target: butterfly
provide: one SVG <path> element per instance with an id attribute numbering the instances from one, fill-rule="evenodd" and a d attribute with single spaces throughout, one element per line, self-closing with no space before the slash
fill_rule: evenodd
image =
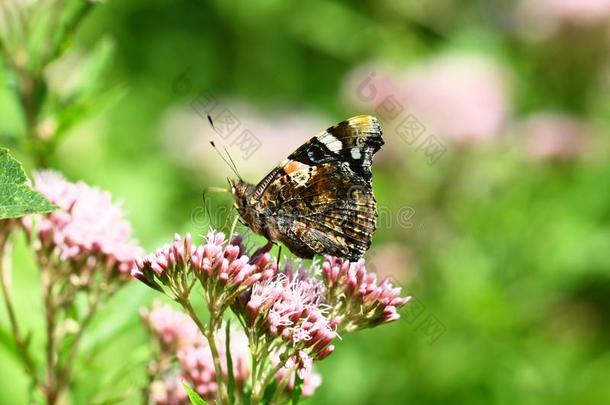
<path id="1" fill-rule="evenodd" d="M 272 242 L 280 242 L 298 257 L 310 259 L 315 255 L 330 255 L 355 260 L 361 258 L 370 246 L 372 237 L 376 229 L 377 207 L 371 184 L 372 175 L 371 168 L 373 156 L 383 145 L 382 132 L 377 118 L 367 115 L 359 115 L 343 121 L 314 137 L 293 152 L 256 185 L 241 180 L 228 179 L 235 204 L 243 223 L 256 233 L 262 235 Z"/>

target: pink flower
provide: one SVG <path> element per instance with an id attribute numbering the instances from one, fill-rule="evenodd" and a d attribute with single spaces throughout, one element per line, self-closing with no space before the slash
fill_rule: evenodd
<path id="1" fill-rule="evenodd" d="M 250 373 L 248 362 L 248 348 L 257 361 L 257 377 L 265 382 L 274 377 L 285 385 L 288 393 L 295 388 L 295 373 L 303 380 L 303 395 L 311 395 L 320 383 L 319 377 L 312 372 L 313 363 L 324 359 L 334 352 L 338 329 L 349 332 L 393 321 L 399 318 L 398 309 L 407 303 L 410 297 L 400 297 L 401 289 L 395 287 L 386 279 L 378 282 L 375 274 L 367 272 L 363 260 L 353 263 L 336 257 L 326 257 L 321 270 L 315 265 L 309 269 L 288 261 L 280 271 L 269 253 L 272 245 L 267 244 L 248 256 L 241 236 L 236 237 L 229 244 L 223 233 L 209 232 L 204 245 L 194 246 L 189 235 L 183 240 L 177 235 L 173 244 L 159 249 L 156 253 L 138 260 L 134 275 L 155 288 L 169 287 L 175 294 L 175 298 L 190 310 L 191 306 L 183 303 L 195 282 L 200 282 L 203 286 L 208 307 L 215 310 L 231 308 L 246 331 L 231 333 L 231 352 L 236 383 L 243 388 Z M 227 372 L 224 333 L 219 333 L 215 336 L 223 376 L 217 376 L 208 342 L 190 325 L 191 321 L 184 316 L 172 314 L 172 310 L 156 308 L 145 316 L 150 328 L 162 343 L 162 348 L 176 350 L 182 377 L 204 398 L 214 400 L 218 394 L 218 377 L 226 380 Z M 220 319 L 222 312 L 214 312 L 216 319 Z M 175 286 L 185 284 L 187 289 Z M 257 390 L 262 387 L 255 384 Z"/>
<path id="2" fill-rule="evenodd" d="M 222 285 L 228 288 L 246 288 L 262 278 L 266 269 L 259 268 L 256 264 L 252 263 L 249 257 L 242 253 L 243 249 L 240 245 L 241 237 L 224 247 L 225 241 L 225 236 L 221 233 L 209 232 L 206 244 L 197 248 L 191 256 L 191 261 L 194 269 L 198 272 L 205 278 L 214 279 L 218 279 Z"/>
<path id="3" fill-rule="evenodd" d="M 171 281 L 172 277 L 179 278 L 181 274 L 189 269 L 192 251 L 192 238 L 188 233 L 183 242 L 179 235 L 175 233 L 173 245 L 165 245 L 157 250 L 153 253 L 146 256 L 137 258 L 131 272 L 132 276 L 143 282 L 152 288 L 163 291 L 162 287 L 156 282 L 158 281 L 165 285 L 172 285 Z M 175 293 L 180 293 L 176 290 Z"/>
<path id="4" fill-rule="evenodd" d="M 281 272 L 273 279 L 258 283 L 254 285 L 243 310 L 243 314 L 251 328 L 255 330 L 257 335 L 265 335 L 270 340 L 283 341 L 288 356 L 294 356 L 298 354 L 301 360 L 305 358 L 316 359 L 329 355 L 332 351 L 327 348 L 336 336 L 337 320 L 327 318 L 328 307 L 322 303 L 323 295 L 318 281 L 312 278 L 297 277 L 292 280 Z M 305 363 L 301 362 L 300 371 L 304 372 Z"/>
<path id="5" fill-rule="evenodd" d="M 150 402 L 156 405 L 186 405 L 190 404 L 187 394 L 183 386 L 182 378 L 174 374 L 170 373 L 162 379 L 153 381 L 149 388 L 150 396 Z"/>
<path id="6" fill-rule="evenodd" d="M 430 125 L 429 131 L 457 143 L 471 143 L 491 140 L 501 132 L 506 119 L 509 107 L 507 90 L 505 86 L 505 78 L 500 68 L 491 61 L 480 57 L 461 55 L 440 57 L 406 72 L 404 76 L 404 98 L 406 106 L 425 125 Z"/>
<path id="7" fill-rule="evenodd" d="M 586 124 L 578 119 L 564 114 L 551 112 L 544 112 L 533 115 L 523 122 L 519 131 L 525 135 L 524 146 L 525 152 L 533 158 L 547 160 L 568 160 L 577 158 L 583 155 L 589 136 L 589 130 Z"/>
<path id="8" fill-rule="evenodd" d="M 109 193 L 81 182 L 74 183 L 66 181 L 59 173 L 51 171 L 42 171 L 34 174 L 34 188 L 61 208 L 56 211 L 36 218 L 28 217 L 24 219 L 24 226 L 30 237 L 37 242 L 36 246 L 45 251 L 56 254 L 60 261 L 71 261 L 85 264 L 86 266 L 103 268 L 122 275 L 128 275 L 137 257 L 143 252 L 138 244 L 133 241 L 131 227 L 119 205 L 113 202 Z M 32 220 L 37 220 L 37 228 L 32 227 Z M 30 234 L 34 228 L 38 232 L 34 235 Z"/>
<path id="9" fill-rule="evenodd" d="M 198 279 L 206 289 L 214 287 L 214 297 L 221 308 L 229 305 L 237 298 L 239 294 L 259 280 L 271 277 L 275 273 L 268 252 L 258 252 L 252 259 L 244 253 L 245 249 L 241 243 L 241 237 L 237 237 L 229 244 L 223 233 L 211 231 L 207 236 L 205 244 L 197 246 L 193 246 L 191 237 L 188 233 L 183 241 L 179 235 L 175 235 L 173 244 L 162 247 L 154 253 L 137 260 L 132 275 L 153 288 L 162 290 L 161 284 L 174 289 L 174 294 L 180 295 L 185 291 L 176 291 L 176 285 L 187 277 L 188 281 Z M 189 287 L 180 284 L 182 290 Z M 222 289 L 216 288 L 222 285 Z"/>
<path id="10" fill-rule="evenodd" d="M 165 349 L 169 351 L 175 351 L 183 348 L 202 344 L 204 339 L 198 328 L 190 317 L 167 306 L 161 306 L 156 302 L 151 310 L 142 310 L 142 317 L 153 334 L 160 342 Z"/>
<path id="11" fill-rule="evenodd" d="M 151 400 L 157 404 L 187 404 L 186 394 L 182 386 L 183 381 L 187 383 L 204 398 L 210 400 L 216 399 L 218 393 L 217 388 L 215 367 L 207 339 L 202 335 L 194 322 L 186 315 L 167 306 L 155 305 L 151 311 L 143 310 L 143 317 L 154 336 L 161 344 L 163 358 L 177 359 L 179 378 L 175 371 L 175 367 L 171 364 L 160 361 L 158 367 L 163 367 L 159 371 L 160 376 L 149 390 L 151 394 Z M 237 387 L 241 389 L 250 375 L 248 343 L 246 336 L 241 329 L 232 329 L 230 333 L 230 347 L 233 366 L 233 373 Z M 225 329 L 223 326 L 216 335 L 216 342 L 223 372 L 223 379 L 227 378 L 227 371 Z"/>
<path id="12" fill-rule="evenodd" d="M 197 173 L 206 173 L 206 176 L 215 176 L 226 185 L 225 176 L 222 171 L 217 170 L 218 165 L 223 163 L 209 143 L 209 139 L 219 139 L 206 118 L 207 112 L 216 121 L 221 137 L 225 138 L 226 147 L 240 170 L 253 176 L 265 176 L 273 167 L 273 162 L 279 161 L 287 156 L 307 140 L 329 126 L 332 120 L 317 113 L 300 109 L 290 109 L 283 111 L 267 111 L 257 108 L 253 105 L 239 100 L 225 99 L 214 99 L 215 108 L 209 113 L 201 102 L 206 98 L 194 91 L 188 100 L 188 105 L 168 111 L 162 130 L 162 140 L 169 154 L 179 163 Z M 219 122 L 229 116 L 235 118 L 234 124 L 228 126 Z M 243 142 L 245 132 L 253 143 Z M 268 167 L 260 162 L 269 162 Z"/>
<path id="13" fill-rule="evenodd" d="M 342 92 L 344 97 L 348 103 L 359 108 L 375 108 L 385 99 L 391 95 L 398 97 L 402 90 L 400 87 L 400 74 L 399 70 L 391 67 L 379 62 L 368 62 L 358 66 L 346 75 Z"/>
<path id="14" fill-rule="evenodd" d="M 387 278 L 378 283 L 374 273 L 367 273 L 363 259 L 353 262 L 339 258 L 326 256 L 322 268 L 322 275 L 328 291 L 328 303 L 332 310 L 333 314 L 341 320 L 341 329 L 349 332 L 355 330 L 374 326 L 400 319 L 397 309 L 409 302 L 410 297 L 400 297 L 401 289 L 393 286 Z"/>
<path id="15" fill-rule="evenodd" d="M 313 395 L 322 382 L 322 378 L 321 375 L 312 371 L 304 376 L 301 389 L 301 395 L 306 398 L 313 396 Z M 288 392 L 292 392 L 294 388 L 294 378 L 292 378 L 287 387 Z"/>
<path id="16" fill-rule="evenodd" d="M 405 70 L 391 70 L 380 65 L 372 68 L 358 68 L 347 80 L 348 91 L 352 94 L 351 101 L 372 108 L 384 124 L 384 131 L 390 141 L 397 133 L 399 124 L 411 114 L 420 124 L 425 134 L 419 136 L 436 135 L 458 144 L 470 144 L 492 140 L 501 133 L 509 111 L 509 95 L 505 82 L 506 78 L 503 69 L 492 60 L 479 56 L 463 54 L 456 54 L 437 57 L 419 65 Z M 388 112 L 386 104 L 388 99 L 392 100 L 392 112 Z"/>
<path id="17" fill-rule="evenodd" d="M 317 388 L 321 385 L 322 379 L 320 375 L 314 371 L 313 367 L 311 367 L 301 373 L 302 377 L 301 395 L 304 397 L 311 397 L 314 393 Z M 286 386 L 286 391 L 288 395 L 294 390 L 296 377 L 294 373 L 289 377 L 288 383 Z M 276 376 L 276 380 L 278 383 L 285 377 L 287 373 L 291 371 L 290 368 L 284 367 L 277 372 Z"/>
<path id="18" fill-rule="evenodd" d="M 212 355 L 209 346 L 204 339 L 203 344 L 187 347 L 178 351 L 177 355 L 181 368 L 183 370 L 182 377 L 205 399 L 212 400 L 216 398 L 218 393 L 216 379 L 216 375 Z M 241 389 L 248 378 L 250 373 L 248 362 L 249 355 L 247 338 L 241 330 L 235 329 L 231 331 L 230 342 L 231 357 L 233 364 L 233 373 L 237 387 Z M 223 330 L 217 334 L 216 341 L 223 371 L 223 379 L 227 379 L 226 343 Z"/>
<path id="19" fill-rule="evenodd" d="M 388 243 L 368 252 L 367 265 L 368 270 L 375 272 L 378 277 L 387 277 L 393 280 L 397 280 L 403 282 L 412 280 L 417 271 L 417 263 L 414 253 L 407 247 L 398 243 Z"/>

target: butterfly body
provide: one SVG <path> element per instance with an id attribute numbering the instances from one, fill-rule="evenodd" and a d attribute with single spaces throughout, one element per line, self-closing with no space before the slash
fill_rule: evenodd
<path id="1" fill-rule="evenodd" d="M 361 257 L 368 248 L 376 228 L 377 214 L 376 202 L 372 190 L 370 168 L 373 156 L 383 145 L 380 128 L 376 118 L 369 116 L 356 116 L 329 128 L 300 147 L 256 185 L 241 181 L 229 181 L 238 211 L 244 223 L 253 231 L 264 236 L 270 241 L 281 242 L 297 256 L 304 258 L 327 254 L 356 260 Z"/>

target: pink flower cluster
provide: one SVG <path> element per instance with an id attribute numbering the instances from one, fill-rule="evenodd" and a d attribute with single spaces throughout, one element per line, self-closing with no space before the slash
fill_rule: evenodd
<path id="1" fill-rule="evenodd" d="M 133 276 L 155 289 L 162 290 L 161 284 L 175 288 L 175 280 L 181 279 L 184 274 L 189 281 L 191 276 L 198 278 L 206 289 L 218 283 L 223 287 L 220 299 L 227 302 L 259 280 L 271 277 L 274 273 L 269 254 L 261 254 L 252 259 L 243 253 L 244 249 L 240 237 L 228 244 L 223 233 L 211 231 L 207 236 L 206 241 L 203 245 L 194 246 L 189 233 L 183 240 L 176 234 L 172 245 L 166 245 L 152 254 L 136 260 L 136 266 L 132 272 Z"/>
<path id="2" fill-rule="evenodd" d="M 329 319 L 326 315 L 328 308 L 322 302 L 321 286 L 318 280 L 310 279 L 305 279 L 301 277 L 291 280 L 283 273 L 279 273 L 274 279 L 255 284 L 245 305 L 245 313 L 250 327 L 254 328 L 259 334 L 267 336 L 270 341 L 276 338 L 282 339 L 293 352 L 287 353 L 287 357 L 291 358 L 298 363 L 300 374 L 306 373 L 311 367 L 312 359 L 320 360 L 331 354 L 334 350 L 334 345 L 330 344 L 337 335 L 336 330 L 338 323 L 338 319 Z"/>
<path id="3" fill-rule="evenodd" d="M 152 402 L 159 405 L 180 405 L 189 403 L 185 392 L 181 385 L 183 381 L 188 384 L 206 400 L 213 400 L 217 398 L 218 390 L 216 379 L 216 374 L 212 354 L 206 339 L 199 331 L 193 321 L 187 316 L 166 306 L 155 305 L 151 311 L 143 311 L 143 318 L 156 341 L 160 343 L 161 350 L 167 358 L 178 359 L 176 364 L 164 364 L 149 389 Z M 241 329 L 232 329 L 230 336 L 230 348 L 233 367 L 233 373 L 237 387 L 241 389 L 250 375 L 248 341 L 246 336 Z M 307 373 L 303 374 L 303 396 L 311 395 L 320 384 L 321 378 L 309 368 Z M 226 344 L 224 330 L 217 332 L 216 341 L 223 371 L 223 378 L 227 378 Z M 280 380 L 287 372 L 281 370 L 275 377 Z M 287 385 L 288 392 L 294 388 L 294 377 L 291 384 Z M 174 367 L 178 365 L 178 373 Z"/>
<path id="4" fill-rule="evenodd" d="M 357 68 L 347 77 L 345 93 L 350 103 L 360 107 L 372 110 L 385 123 L 384 130 L 389 133 L 395 132 L 403 137 L 406 129 L 400 124 L 409 117 L 421 127 L 414 130 L 412 136 L 405 139 L 409 145 L 419 141 L 429 134 L 435 134 L 450 142 L 460 145 L 478 144 L 493 140 L 502 133 L 509 114 L 510 106 L 510 93 L 503 67 L 493 60 L 479 55 L 458 53 L 438 56 L 413 67 L 394 70 L 380 65 L 365 65 Z M 392 142 L 391 136 L 388 141 Z"/>
<path id="5" fill-rule="evenodd" d="M 341 320 L 341 330 L 351 331 L 375 326 L 382 323 L 392 322 L 400 318 L 397 310 L 409 301 L 411 297 L 401 297 L 401 288 L 393 286 L 387 278 L 378 283 L 375 273 L 367 273 L 363 259 L 353 262 L 336 257 L 326 256 L 322 268 L 322 276 L 327 289 L 327 303 L 332 309 L 333 314 Z"/>
<path id="6" fill-rule="evenodd" d="M 186 347 L 176 353 L 183 372 L 182 376 L 203 398 L 211 400 L 216 398 L 217 392 L 216 374 L 211 351 L 206 340 L 204 344 Z M 247 338 L 241 330 L 235 329 L 231 332 L 230 352 L 233 365 L 233 373 L 237 387 L 241 389 L 248 378 L 250 373 L 248 362 L 249 355 Z M 216 339 L 223 372 L 223 378 L 226 380 L 228 373 L 225 336 L 223 331 L 217 334 Z"/>
<path id="7" fill-rule="evenodd" d="M 409 301 L 408 297 L 400 297 L 401 288 L 396 288 L 386 279 L 379 282 L 374 274 L 367 273 L 363 260 L 354 263 L 335 257 L 326 257 L 321 270 L 316 266 L 308 269 L 288 263 L 280 271 L 269 253 L 272 245 L 268 244 L 248 256 L 241 236 L 236 237 L 229 244 L 223 234 L 210 231 L 203 245 L 194 246 L 188 234 L 183 241 L 177 234 L 172 245 L 164 246 L 155 253 L 138 260 L 133 275 L 152 287 L 163 291 L 163 286 L 168 287 L 183 307 L 193 315 L 189 295 L 196 281 L 201 284 L 211 315 L 208 325 L 211 331 L 222 330 L 220 321 L 223 311 L 230 307 L 238 317 L 246 333 L 232 333 L 231 349 L 237 385 L 244 384 L 251 371 L 247 363 L 247 346 L 250 344 L 257 378 L 252 390 L 258 394 L 275 377 L 281 387 L 289 392 L 295 388 L 295 370 L 302 381 L 302 395 L 310 395 L 321 382 L 312 373 L 313 362 L 324 359 L 334 352 L 334 340 L 338 335 L 338 330 L 348 332 L 390 322 L 400 318 L 397 309 Z M 152 330 L 159 338 L 162 347 L 174 347 L 182 375 L 205 399 L 215 398 L 219 390 L 212 354 L 206 340 L 193 329 L 192 321 L 184 315 L 176 316 L 168 308 L 146 316 Z M 224 336 L 217 335 L 216 340 L 221 362 L 219 368 L 226 380 L 226 358 Z M 185 348 L 180 342 L 190 342 Z"/>
<path id="8" fill-rule="evenodd" d="M 556 112 L 539 112 L 527 118 L 518 128 L 519 132 L 524 134 L 524 150 L 530 157 L 541 160 L 560 161 L 567 161 L 576 159 L 583 156 L 591 139 L 591 130 L 586 123 L 579 119 L 568 115 Z"/>
<path id="9" fill-rule="evenodd" d="M 72 261 L 82 263 L 91 268 L 98 266 L 123 275 L 128 275 L 137 257 L 142 254 L 142 249 L 132 238 L 132 230 L 120 206 L 113 202 L 109 193 L 81 182 L 73 183 L 68 181 L 59 173 L 52 171 L 42 171 L 34 174 L 34 188 L 61 208 L 43 216 L 25 217 L 23 223 L 29 238 L 34 241 L 36 248 L 55 254 L 61 262 Z"/>
<path id="10" fill-rule="evenodd" d="M 176 351 L 182 348 L 202 344 L 204 339 L 196 324 L 192 321 L 188 315 L 174 310 L 168 306 L 162 306 L 155 302 L 152 310 L 143 309 L 141 315 L 151 332 L 158 340 L 164 350 L 171 351 Z"/>
<path id="11" fill-rule="evenodd" d="M 204 118 L 206 113 L 210 113 L 213 117 L 226 108 L 240 118 L 241 125 L 236 129 L 236 135 L 246 129 L 257 138 L 263 137 L 266 141 L 254 150 L 258 159 L 248 159 L 252 149 L 239 149 L 236 144 L 228 146 L 233 150 L 233 157 L 241 170 L 248 173 L 254 177 L 267 175 L 265 166 L 259 163 L 273 161 L 279 156 L 287 156 L 312 136 L 328 126 L 330 118 L 301 108 L 295 109 L 277 110 L 272 114 L 250 103 L 229 99 L 218 100 L 214 111 L 206 111 L 201 95 L 192 94 L 192 101 L 187 105 L 170 110 L 161 125 L 161 141 L 170 157 L 181 165 L 189 168 L 192 173 L 206 173 L 206 176 L 216 176 L 216 180 L 226 181 L 221 172 L 217 170 L 218 157 L 207 141 L 217 135 Z M 202 178 L 196 180 L 209 182 L 211 178 Z M 290 133 L 290 138 L 284 135 Z"/>
<path id="12" fill-rule="evenodd" d="M 188 404 L 180 379 L 192 386 L 204 399 L 215 399 L 217 395 L 216 373 L 212 356 L 207 339 L 203 336 L 194 322 L 186 315 L 167 306 L 154 305 L 151 311 L 143 311 L 142 316 L 153 337 L 159 342 L 162 353 L 160 357 L 178 359 L 176 364 L 166 362 L 157 367 L 159 376 L 150 389 L 152 398 L 156 404 Z M 249 375 L 248 356 L 248 344 L 245 335 L 240 330 L 232 330 L 230 347 L 233 364 L 233 372 L 237 386 L 243 386 Z M 227 367 L 224 331 L 220 332 L 215 336 L 225 379 L 227 374 Z M 174 383 L 177 379 L 180 387 L 176 389 Z M 179 366 L 179 374 L 175 373 L 175 366 Z"/>

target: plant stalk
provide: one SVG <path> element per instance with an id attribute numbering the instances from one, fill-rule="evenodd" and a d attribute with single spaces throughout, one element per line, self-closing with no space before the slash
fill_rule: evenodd
<path id="1" fill-rule="evenodd" d="M 29 353 L 26 341 L 21 334 L 14 307 L 12 300 L 12 296 L 10 287 L 11 273 L 12 245 L 10 239 L 12 227 L 12 223 L 8 222 L 0 233 L 0 285 L 6 309 L 8 314 L 11 330 L 20 359 L 23 364 L 26 371 L 31 380 L 33 386 L 38 386 L 38 378 L 35 364 Z"/>
<path id="2" fill-rule="evenodd" d="M 208 341 L 214 364 L 217 384 L 219 393 L 221 405 L 229 405 L 227 388 L 223 376 L 223 372 L 215 337 L 215 330 L 216 326 L 215 315 L 210 307 L 210 320 L 208 328 L 201 321 L 195 312 L 188 298 L 180 297 L 179 302 L 187 312 L 191 318 L 196 324 L 201 332 L 206 338 Z"/>

